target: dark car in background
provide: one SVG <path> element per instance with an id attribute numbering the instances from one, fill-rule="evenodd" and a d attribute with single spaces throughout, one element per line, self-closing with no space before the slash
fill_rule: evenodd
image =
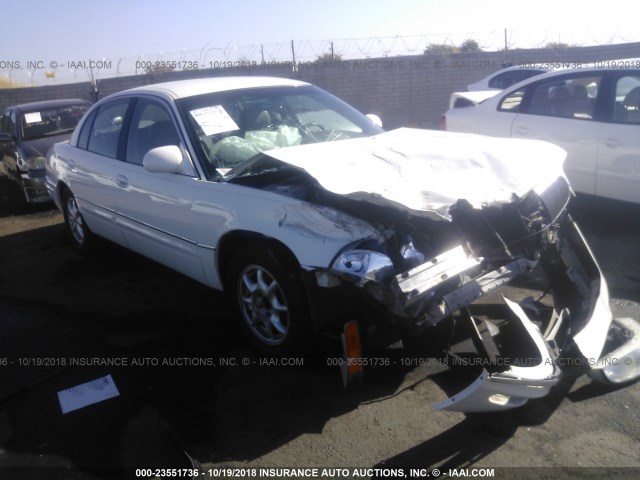
<path id="1" fill-rule="evenodd" d="M 38 203 L 50 200 L 44 181 L 45 175 L 45 157 L 49 148 L 56 143 L 68 140 L 73 130 L 90 106 L 90 103 L 79 99 L 62 99 L 23 104 L 10 107 L 5 110 L 0 120 L 0 170 L 19 184 L 28 203 Z"/>

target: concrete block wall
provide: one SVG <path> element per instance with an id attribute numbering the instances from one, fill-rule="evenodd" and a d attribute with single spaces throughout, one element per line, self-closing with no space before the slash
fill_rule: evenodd
<path id="1" fill-rule="evenodd" d="M 101 96 L 147 84 L 189 78 L 229 75 L 263 75 L 295 78 L 313 83 L 345 100 L 364 113 L 375 113 L 381 117 L 386 129 L 408 126 L 424 128 L 437 128 L 440 115 L 447 109 L 450 94 L 454 91 L 465 90 L 467 84 L 474 82 L 501 68 L 506 59 L 513 65 L 550 62 L 583 63 L 606 60 L 640 57 L 640 43 L 557 49 L 522 49 L 510 51 L 507 56 L 502 52 L 485 52 L 442 55 L 423 55 L 349 60 L 319 63 L 303 62 L 295 69 L 287 61 L 266 66 L 171 72 L 155 75 L 142 75 L 112 78 L 99 80 L 98 87 Z M 93 101 L 92 87 L 89 82 L 7 89 L 0 89 L 0 112 L 9 105 L 58 98 L 82 98 Z"/>

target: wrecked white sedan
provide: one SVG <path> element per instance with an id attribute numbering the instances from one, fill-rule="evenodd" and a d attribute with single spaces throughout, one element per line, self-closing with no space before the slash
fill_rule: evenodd
<path id="1" fill-rule="evenodd" d="M 481 354 L 491 360 L 506 354 L 498 347 L 525 344 L 516 357 L 530 357 L 528 362 L 489 362 L 475 383 L 439 407 L 467 411 L 506 409 L 545 395 L 560 378 L 559 356 L 574 355 L 591 361 L 593 375 L 610 382 L 629 381 L 637 371 L 602 355 L 612 323 L 606 284 L 578 228 L 565 211 L 572 192 L 562 171 L 564 151 L 548 143 L 406 129 L 384 133 L 372 120 L 317 87 L 295 80 L 249 77 L 192 80 L 152 85 L 115 94 L 97 103 L 78 126 L 68 144 L 57 144 L 47 158 L 47 185 L 51 196 L 63 212 L 73 246 L 86 251 L 97 234 L 149 257 L 214 288 L 231 293 L 241 327 L 256 346 L 267 352 L 285 352 L 301 346 L 308 331 L 336 328 L 356 319 L 362 336 L 383 334 L 391 341 L 406 335 L 428 335 L 431 328 L 452 317 L 477 326 Z M 477 320 L 468 308 L 481 297 L 531 272 L 546 276 L 554 303 L 536 316 L 528 306 L 501 299 L 504 316 L 496 321 Z M 639 358 L 636 339 L 622 344 L 609 356 Z M 635 321 L 615 323 L 620 337 L 635 335 Z M 346 341 L 351 356 L 358 341 L 352 330 Z"/>

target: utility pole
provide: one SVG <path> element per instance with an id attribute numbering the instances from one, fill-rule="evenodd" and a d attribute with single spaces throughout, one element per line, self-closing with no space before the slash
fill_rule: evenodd
<path id="1" fill-rule="evenodd" d="M 294 46 L 294 42 L 295 41 L 291 40 L 291 47 L 293 63 L 292 68 L 292 74 L 294 74 L 295 75 L 298 70 L 298 68 L 296 62 L 295 51 Z"/>
<path id="2" fill-rule="evenodd" d="M 504 32 L 504 62 L 503 67 L 511 66 L 509 65 L 508 54 L 508 47 L 507 34 L 507 30 L 505 27 Z"/>

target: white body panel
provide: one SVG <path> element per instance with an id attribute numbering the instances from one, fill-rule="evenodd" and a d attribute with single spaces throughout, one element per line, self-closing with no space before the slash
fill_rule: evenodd
<path id="1" fill-rule="evenodd" d="M 63 180 L 74 194 L 86 220 L 92 225 L 92 231 L 101 236 L 118 243 L 122 243 L 123 239 L 120 231 L 116 224 L 116 211 L 118 196 L 113 194 L 116 188 L 115 180 L 122 162 L 86 151 L 79 152 L 78 149 L 67 144 L 60 144 L 55 147 L 57 155 L 53 160 L 55 170 L 59 170 Z"/>
<path id="2" fill-rule="evenodd" d="M 313 176 L 326 189 L 342 195 L 357 195 L 370 193 L 413 210 L 435 212 L 443 217 L 448 217 L 448 208 L 459 199 L 465 199 L 476 208 L 493 203 L 510 201 L 514 195 L 523 196 L 538 185 L 546 185 L 563 175 L 562 168 L 565 152 L 559 148 L 546 142 L 496 139 L 475 135 L 446 133 L 434 131 L 403 128 L 367 138 L 284 148 L 268 152 L 273 157 L 301 168 Z"/>
<path id="3" fill-rule="evenodd" d="M 118 173 L 117 191 L 113 194 L 119 198 L 117 209 L 117 223 L 127 245 L 130 249 L 147 256 L 197 280 L 206 283 L 205 276 L 198 256 L 195 235 L 196 226 L 192 216 L 193 192 L 197 179 L 177 173 L 150 173 L 141 166 L 120 162 Z"/>
<path id="4" fill-rule="evenodd" d="M 612 198 L 620 198 L 635 202 L 640 202 L 640 125 L 602 124 L 598 137 L 597 174 L 595 185 L 595 194 Z"/>
<path id="5" fill-rule="evenodd" d="M 592 68 L 584 68 L 576 71 L 558 71 L 530 78 L 473 107 L 452 109 L 446 112 L 446 128 L 450 131 L 476 133 L 493 136 L 538 139 L 552 142 L 567 151 L 565 171 L 574 191 L 628 201 L 640 202 L 640 123 L 631 124 L 611 120 L 614 108 L 619 108 L 620 98 L 615 98 L 612 93 L 614 80 L 623 74 L 640 78 L 640 71 L 632 69 L 630 74 L 623 71 Z M 593 118 L 583 118 L 578 114 L 573 117 L 554 116 L 550 114 L 528 114 L 525 107 L 523 112 L 500 110 L 502 100 L 518 92 L 533 88 L 538 84 L 557 80 L 558 84 L 584 74 L 584 78 L 600 76 L 602 80 L 598 89 L 591 87 L 591 101 L 595 112 Z"/>
<path id="6" fill-rule="evenodd" d="M 597 156 L 597 142 L 600 123 L 596 122 L 572 119 L 548 117 L 540 115 L 519 114 L 515 116 L 511 129 L 511 137 L 518 138 L 536 139 L 551 142 L 567 151 L 567 157 L 564 164 L 564 170 L 574 190 L 585 193 L 596 194 L 595 187 Z"/>

